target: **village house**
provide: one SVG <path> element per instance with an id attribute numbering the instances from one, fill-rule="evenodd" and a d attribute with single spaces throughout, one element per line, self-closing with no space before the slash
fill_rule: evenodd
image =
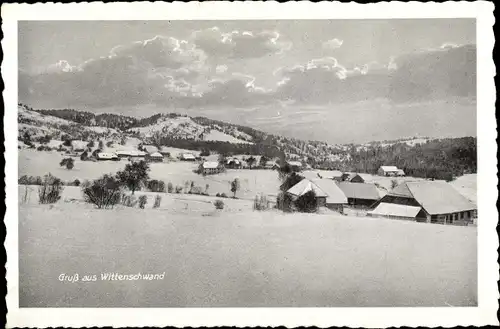
<path id="1" fill-rule="evenodd" d="M 342 172 L 337 170 L 317 170 L 318 174 L 320 177 L 321 178 L 333 180 L 338 181 L 342 181 Z"/>
<path id="2" fill-rule="evenodd" d="M 364 183 L 365 181 L 359 174 L 355 173 L 343 173 L 341 177 L 341 181 L 355 183 Z"/>
<path id="3" fill-rule="evenodd" d="M 292 197 L 292 201 L 296 201 L 301 196 L 310 191 L 314 192 L 316 196 L 317 204 L 320 207 L 324 207 L 341 212 L 343 212 L 343 207 L 347 202 L 347 198 L 333 180 L 323 179 L 317 179 L 313 180 L 303 179 L 285 192 Z"/>
<path id="4" fill-rule="evenodd" d="M 115 153 L 99 152 L 101 153 L 97 153 L 96 159 L 100 161 L 109 161 L 109 160 L 113 161 L 117 161 L 120 159 Z"/>
<path id="5" fill-rule="evenodd" d="M 419 181 L 417 182 L 405 182 L 395 188 L 379 201 L 372 216 L 395 217 L 400 217 L 421 222 L 445 224 L 464 225 L 471 223 L 478 207 L 468 200 L 463 196 L 449 184 L 445 182 L 435 181 Z M 388 207 L 386 204 L 392 204 Z"/>
<path id="6" fill-rule="evenodd" d="M 196 157 L 191 153 L 181 153 L 180 156 L 180 160 L 183 161 L 196 161 Z"/>
<path id="7" fill-rule="evenodd" d="M 380 195 L 378 189 L 374 184 L 345 182 L 338 183 L 339 188 L 343 191 L 348 200 L 349 207 L 358 208 L 371 208 L 374 203 L 380 199 Z"/>
<path id="8" fill-rule="evenodd" d="M 225 168 L 224 167 L 223 165 L 219 163 L 214 161 L 210 162 L 209 161 L 205 161 L 199 165 L 199 170 L 198 168 L 199 173 L 206 175 L 209 174 L 217 174 L 223 172 Z"/>
<path id="9" fill-rule="evenodd" d="M 299 161 L 287 161 L 287 163 L 291 168 L 294 171 L 301 171 L 303 168 L 303 166 L 301 162 Z"/>
<path id="10" fill-rule="evenodd" d="M 158 151 L 160 153 L 165 157 L 170 157 L 171 155 L 171 153 L 169 149 L 165 147 L 162 146 Z"/>
<path id="11" fill-rule="evenodd" d="M 152 153 L 158 152 L 158 148 L 156 146 L 152 145 L 143 145 L 142 149 L 146 152 L 151 154 Z"/>
<path id="12" fill-rule="evenodd" d="M 164 157 L 161 153 L 157 152 L 153 152 L 155 153 L 148 154 L 146 158 L 148 161 L 153 162 L 163 162 Z"/>
<path id="13" fill-rule="evenodd" d="M 121 159 L 127 159 L 131 160 L 132 159 L 136 159 L 140 160 L 145 158 L 146 154 L 146 152 L 134 150 L 120 150 L 116 152 L 116 155 Z"/>
<path id="14" fill-rule="evenodd" d="M 405 174 L 403 170 L 399 169 L 395 166 L 381 166 L 378 170 L 378 175 L 383 176 L 392 176 L 390 177 L 399 176 L 405 176 Z"/>
<path id="15" fill-rule="evenodd" d="M 265 169 L 279 169 L 280 166 L 275 162 L 277 161 L 266 161 L 265 165 L 264 166 Z"/>

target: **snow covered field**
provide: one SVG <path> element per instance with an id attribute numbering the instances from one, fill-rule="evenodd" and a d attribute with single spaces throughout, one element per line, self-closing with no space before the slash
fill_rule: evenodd
<path id="1" fill-rule="evenodd" d="M 209 185 L 208 194 L 224 193 L 231 196 L 230 184 L 235 178 L 239 178 L 241 187 L 236 196 L 245 199 L 253 199 L 257 193 L 276 195 L 280 184 L 277 172 L 272 170 L 234 170 L 228 169 L 225 173 L 203 176 L 192 172 L 199 164 L 180 161 L 173 162 L 151 163 L 150 179 L 157 179 L 162 180 L 166 183 L 171 182 L 174 186 L 178 185 L 183 186 L 186 181 L 194 181 L 195 185 L 200 187 L 204 190 L 207 184 Z M 123 169 L 128 162 L 124 160 L 120 161 L 105 161 L 97 162 L 85 161 L 75 158 L 75 166 L 71 171 L 59 166 L 59 162 L 65 157 L 57 152 L 40 152 L 32 150 L 19 150 L 19 177 L 24 175 L 41 176 L 49 173 L 65 181 L 72 181 L 77 179 L 81 181 L 95 179 L 105 174 L 115 173 Z"/>
<path id="2" fill-rule="evenodd" d="M 226 173 L 216 175 L 202 176 L 194 173 L 193 170 L 197 168 L 197 164 L 179 161 L 172 162 L 151 163 L 150 178 L 162 180 L 166 183 L 170 182 L 174 185 L 183 185 L 187 181 L 194 181 L 197 186 L 204 188 L 209 183 L 209 194 L 223 193 L 230 194 L 230 182 L 235 178 L 239 178 L 241 183 L 241 189 L 236 196 L 246 199 L 253 199 L 258 192 L 270 195 L 276 195 L 280 184 L 276 170 L 234 170 L 228 169 Z M 94 162 L 88 161 L 81 161 L 75 157 L 75 166 L 71 171 L 59 166 L 59 162 L 66 156 L 56 152 L 43 152 L 27 149 L 23 149 L 18 151 L 19 157 L 19 178 L 23 175 L 43 176 L 49 172 L 65 181 L 94 179 L 106 174 L 113 173 L 124 168 L 127 161 Z M 451 183 L 456 189 L 470 200 L 477 204 L 477 174 L 461 176 Z M 394 179 L 399 183 L 407 181 L 418 181 L 424 179 L 412 177 L 384 177 L 367 174 L 360 174 L 367 183 L 374 183 L 378 184 L 381 197 L 391 190 L 391 184 Z M 217 162 L 217 155 L 209 155 L 208 160 Z M 183 150 L 170 148 L 173 156 Z"/>
<path id="3" fill-rule="evenodd" d="M 20 307 L 118 307 L 289 306 L 477 306 L 476 228 L 434 225 L 383 219 L 371 219 L 328 215 L 284 214 L 272 211 L 258 212 L 236 207 L 218 212 L 200 202 L 198 208 L 185 211 L 179 206 L 170 207 L 167 196 L 163 209 L 144 209 L 119 207 L 113 211 L 93 209 L 91 205 L 61 201 L 54 205 L 21 204 L 19 216 Z M 123 274 L 163 274 L 162 280 L 111 281 L 101 280 L 101 273 L 108 272 Z M 59 281 L 61 274 L 80 277 L 78 282 Z M 96 281 L 82 282 L 85 275 L 96 276 Z M 250 201 L 226 200 L 232 204 Z"/>

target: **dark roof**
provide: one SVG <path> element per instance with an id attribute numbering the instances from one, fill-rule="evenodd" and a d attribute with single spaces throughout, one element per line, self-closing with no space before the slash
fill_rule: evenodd
<path id="1" fill-rule="evenodd" d="M 342 191 L 343 191 L 347 198 L 359 199 L 374 200 L 378 200 L 380 197 L 377 187 L 373 184 L 363 183 L 339 182 L 338 184 Z"/>

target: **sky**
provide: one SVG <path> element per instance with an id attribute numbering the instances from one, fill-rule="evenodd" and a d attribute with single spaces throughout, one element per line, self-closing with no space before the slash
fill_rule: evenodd
<path id="1" fill-rule="evenodd" d="M 420 19 L 402 20 L 379 20 L 156 21 L 39 21 L 19 22 L 19 100 L 36 108 L 71 108 L 100 112 L 106 111 L 144 117 L 159 112 L 178 112 L 209 117 L 252 126 L 263 130 L 304 138 L 346 142 L 380 138 L 385 139 L 398 138 L 405 134 L 418 135 L 475 135 L 476 55 L 476 28 L 474 19 Z M 420 121 L 412 130 L 401 126 L 410 119 Z M 463 122 L 456 118 L 446 119 L 458 114 Z M 396 119 L 381 118 L 382 114 Z M 415 116 L 415 110 L 423 115 Z M 358 127 L 353 134 L 353 125 Z"/>

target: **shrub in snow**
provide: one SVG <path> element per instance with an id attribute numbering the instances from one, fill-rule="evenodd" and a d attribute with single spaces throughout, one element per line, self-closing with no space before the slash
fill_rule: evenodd
<path id="1" fill-rule="evenodd" d="M 168 193 L 172 193 L 173 191 L 173 185 L 170 181 L 167 185 L 167 189 Z"/>
<path id="2" fill-rule="evenodd" d="M 61 194 L 63 190 L 63 183 L 60 179 L 53 176 L 49 173 L 48 175 L 45 175 L 41 185 L 40 186 L 38 191 L 39 199 L 39 204 L 49 204 L 57 202 L 61 198 Z"/>
<path id="3" fill-rule="evenodd" d="M 139 198 L 139 208 L 144 209 L 146 204 L 147 204 L 147 196 L 145 195 L 141 195 Z"/>
<path id="4" fill-rule="evenodd" d="M 147 187 L 150 191 L 155 192 L 165 192 L 165 184 L 163 181 L 159 180 L 149 180 L 147 183 Z"/>
<path id="5" fill-rule="evenodd" d="M 398 185 L 398 181 L 394 179 L 392 180 L 391 181 L 391 189 L 393 189 L 397 187 Z"/>
<path id="6" fill-rule="evenodd" d="M 87 151 L 83 151 L 85 152 L 81 153 L 80 158 L 81 161 L 85 161 L 88 160 L 89 156 Z"/>
<path id="7" fill-rule="evenodd" d="M 30 190 L 27 185 L 26 187 L 25 185 L 24 190 L 24 192 L 22 198 L 22 203 L 28 203 L 30 198 Z"/>
<path id="8" fill-rule="evenodd" d="M 269 208 L 269 201 L 268 201 L 266 196 L 262 195 L 258 196 L 255 196 L 253 208 L 255 210 L 261 211 L 270 209 Z"/>
<path id="9" fill-rule="evenodd" d="M 178 194 L 182 192 L 183 188 L 182 186 L 176 186 L 175 190 L 175 194 L 176 192 Z"/>
<path id="10" fill-rule="evenodd" d="M 111 175 L 105 175 L 100 178 L 91 182 L 87 182 L 82 185 L 82 191 L 86 202 L 94 204 L 98 209 L 105 208 L 111 208 L 119 202 L 122 195 L 119 182 Z"/>
<path id="11" fill-rule="evenodd" d="M 217 210 L 222 210 L 224 207 L 224 202 L 221 200 L 216 200 L 215 202 L 214 200 L 214 205 Z"/>
<path id="12" fill-rule="evenodd" d="M 64 167 L 64 166 L 69 170 L 73 169 L 74 165 L 74 160 L 71 158 L 64 158 L 60 163 L 59 165 L 62 167 Z"/>
<path id="13" fill-rule="evenodd" d="M 121 201 L 122 205 L 129 207 L 134 207 L 136 206 L 138 202 L 137 198 L 133 195 L 122 195 L 122 199 Z"/>
<path id="14" fill-rule="evenodd" d="M 240 183 L 238 178 L 235 178 L 231 183 L 231 192 L 233 192 L 233 198 L 236 198 L 236 193 L 240 188 Z"/>
<path id="15" fill-rule="evenodd" d="M 303 212 L 316 212 L 318 209 L 317 201 L 315 192 L 311 190 L 298 197 L 299 198 L 295 201 L 295 205 L 298 211 Z"/>
<path id="16" fill-rule="evenodd" d="M 281 210 L 285 212 L 290 212 L 292 209 L 291 204 L 292 206 L 292 199 L 290 195 L 283 192 L 280 192 L 278 195 L 277 199 L 276 208 Z"/>
<path id="17" fill-rule="evenodd" d="M 155 197 L 153 208 L 159 208 L 161 203 L 162 198 L 161 195 L 157 194 Z"/>

